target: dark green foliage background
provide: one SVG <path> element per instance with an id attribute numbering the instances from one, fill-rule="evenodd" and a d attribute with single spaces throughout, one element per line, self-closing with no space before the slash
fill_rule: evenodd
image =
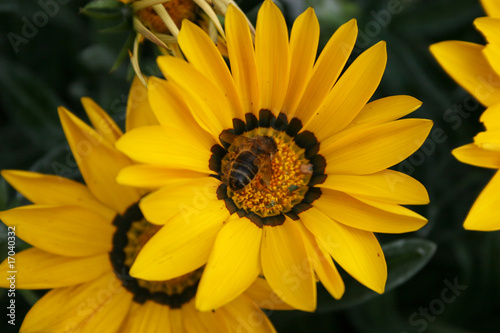
<path id="1" fill-rule="evenodd" d="M 458 163 L 450 154 L 453 148 L 471 142 L 474 135 L 482 129 L 478 119 L 484 109 L 447 76 L 432 57 L 428 49 L 430 44 L 453 39 L 484 43 L 483 37 L 473 28 L 473 19 L 485 15 L 477 0 L 372 0 L 343 1 L 323 0 L 297 0 L 280 2 L 290 26 L 295 16 L 309 5 L 314 7 L 320 19 L 322 31 L 321 47 L 338 26 L 353 17 L 357 18 L 361 36 L 354 54 L 381 40 L 387 41 L 388 63 L 383 80 L 374 98 L 400 94 L 413 95 L 425 104 L 412 116 L 433 119 L 435 126 L 424 147 L 397 168 L 422 181 L 429 191 L 431 205 L 414 208 L 430 220 L 426 227 L 412 234 L 398 235 L 379 235 L 380 240 L 394 256 L 388 255 L 390 274 L 402 281 L 412 276 L 409 280 L 380 296 L 371 294 L 347 277 L 355 302 L 335 302 L 320 290 L 318 311 L 312 314 L 297 312 L 269 313 L 279 332 L 500 332 L 500 322 L 497 318 L 500 311 L 500 266 L 497 257 L 500 252 L 500 234 L 464 231 L 462 224 L 469 208 L 494 172 Z M 20 169 L 62 175 L 76 179 L 81 177 L 74 166 L 57 117 L 57 106 L 62 105 L 86 120 L 79 98 L 86 96 L 94 98 L 122 127 L 131 72 L 127 60 L 115 71 L 109 72 L 128 36 L 128 32 L 105 33 L 100 30 L 119 24 L 127 25 L 121 14 L 108 21 L 99 21 L 78 13 L 87 1 L 71 0 L 59 5 L 57 11 L 27 39 L 19 44 L 17 53 L 8 37 L 21 36 L 26 19 L 30 21 L 43 9 L 38 1 L 1 0 L 0 5 L 0 169 Z M 17 332 L 23 317 L 44 291 L 16 291 L 16 327 L 7 324 L 6 309 L 9 299 L 3 289 L 0 293 L 0 332 Z M 0 178 L 0 210 L 27 204 L 25 200 Z M 146 48 L 144 65 L 148 74 L 154 73 L 154 51 Z M 251 18 L 255 19 L 256 9 L 260 1 L 238 1 Z M 7 257 L 6 230 L 2 225 L 0 229 L 0 259 Z M 387 17 L 388 8 L 395 5 L 401 10 Z M 464 286 L 454 294 L 449 290 L 449 284 Z M 19 240 L 17 250 L 29 246 Z M 403 266 L 416 258 L 415 264 L 410 268 Z M 413 276 L 420 267 L 431 257 L 430 262 Z"/>

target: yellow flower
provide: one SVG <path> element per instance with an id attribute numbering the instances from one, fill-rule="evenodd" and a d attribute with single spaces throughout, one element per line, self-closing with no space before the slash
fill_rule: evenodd
<path id="1" fill-rule="evenodd" d="M 236 3 L 232 0 L 158 0 L 154 1 L 148 0 L 119 0 L 122 2 L 130 5 L 134 13 L 133 20 L 133 24 L 134 28 L 137 33 L 131 57 L 132 64 L 136 73 L 144 84 L 146 83 L 144 78 L 141 73 L 138 56 L 138 48 L 144 37 L 159 46 L 161 51 L 171 54 L 178 57 L 183 57 L 178 47 L 177 38 L 182 20 L 186 19 L 194 22 L 201 27 L 208 33 L 223 55 L 227 55 L 224 31 L 217 15 L 225 16 L 229 4 L 237 7 Z M 249 25 L 253 29 L 249 21 L 247 21 Z"/>
<path id="2" fill-rule="evenodd" d="M 0 212 L 1 219 L 15 231 L 17 235 L 34 246 L 15 255 L 15 284 L 17 289 L 52 289 L 34 305 L 25 318 L 20 332 L 235 332 L 242 327 L 255 332 L 275 332 L 274 328 L 254 300 L 266 301 L 264 305 L 277 309 L 283 308 L 283 303 L 270 289 L 264 279 L 257 280 L 245 294 L 227 305 L 209 313 L 195 311 L 194 298 L 203 267 L 168 281 L 151 282 L 130 277 L 129 269 L 138 251 L 157 230 L 157 226 L 146 222 L 136 204 L 143 193 L 139 190 L 119 185 L 114 181 L 118 170 L 131 164 L 130 160 L 114 148 L 113 144 L 123 134 L 110 117 L 93 101 L 85 98 L 83 104 L 95 130 L 63 108 L 58 109 L 61 122 L 72 151 L 87 185 L 62 177 L 22 171 L 4 170 L 2 176 L 34 204 Z M 145 99 L 145 88 L 136 80 L 131 91 L 128 107 L 127 128 L 157 123 Z M 3 272 L 10 271 L 9 263 L 6 259 L 0 266 Z M 8 281 L 2 278 L 0 287 L 9 288 Z"/>
<path id="3" fill-rule="evenodd" d="M 446 72 L 481 103 L 488 107 L 500 102 L 500 62 L 499 58 L 500 52 L 500 39 L 498 36 L 500 21 L 500 7 L 497 1 L 491 0 L 483 0 L 482 2 L 490 17 L 484 17 L 478 18 L 474 21 L 476 28 L 482 32 L 488 41 L 488 45 L 486 46 L 468 42 L 456 41 L 446 41 L 434 44 L 430 48 L 432 53 Z"/>
<path id="4" fill-rule="evenodd" d="M 373 232 L 398 233 L 413 231 L 425 225 L 427 219 L 400 205 L 429 203 L 427 192 L 419 182 L 404 174 L 387 169 L 412 154 L 423 143 L 432 125 L 432 121 L 417 119 L 397 119 L 417 109 L 421 103 L 410 96 L 393 96 L 367 103 L 378 86 L 386 65 L 385 43 L 381 42 L 360 55 L 339 78 L 356 40 L 357 28 L 354 19 L 340 27 L 315 62 L 320 27 L 312 8 L 297 17 L 289 40 L 285 20 L 276 5 L 266 0 L 259 11 L 254 46 L 245 16 L 230 5 L 226 17 L 225 27 L 231 72 L 207 35 L 191 22 L 184 21 L 179 36 L 179 45 L 189 62 L 168 56 L 158 58 L 158 63 L 168 81 L 151 78 L 147 89 L 150 104 L 161 125 L 131 130 L 116 142 L 116 147 L 140 164 L 125 168 L 118 176 L 118 182 L 154 190 L 138 204 L 148 220 L 163 227 L 143 248 L 131 269 L 131 275 L 150 280 L 162 280 L 191 271 L 206 264 L 196 298 L 197 308 L 205 312 L 237 298 L 261 274 L 285 302 L 297 309 L 312 311 L 316 308 L 316 277 L 337 300 L 344 294 L 344 284 L 331 257 L 358 281 L 379 293 L 384 292 L 387 270 L 383 252 Z"/>
<path id="5" fill-rule="evenodd" d="M 486 131 L 480 133 L 474 138 L 474 142 L 453 150 L 453 155 L 462 162 L 477 166 L 495 169 L 500 169 L 500 128 L 499 124 L 500 102 L 500 2 L 492 0 L 483 0 L 482 3 L 489 17 L 477 18 L 474 22 L 477 29 L 482 32 L 488 42 L 486 46 L 460 41 L 447 41 L 438 43 L 431 46 L 431 51 L 440 64 L 452 78 L 487 108 L 481 116 L 480 120 L 485 124 Z M 487 231 L 500 230 L 500 221 L 497 210 L 500 200 L 498 193 L 500 189 L 500 176 L 498 172 L 481 193 L 471 209 L 464 223 L 464 229 Z"/>

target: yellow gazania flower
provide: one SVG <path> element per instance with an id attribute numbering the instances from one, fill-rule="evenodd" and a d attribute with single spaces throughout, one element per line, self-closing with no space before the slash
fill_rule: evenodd
<path id="1" fill-rule="evenodd" d="M 15 255 L 16 289 L 52 289 L 34 305 L 25 318 L 20 332 L 237 332 L 240 327 L 256 332 L 275 332 L 268 319 L 253 300 L 262 300 L 267 307 L 283 308 L 282 301 L 272 293 L 264 280 L 257 280 L 248 292 L 227 305 L 209 313 L 201 313 L 195 310 L 194 299 L 202 268 L 168 281 L 153 282 L 131 278 L 129 274 L 130 265 L 141 246 L 159 229 L 145 220 L 136 204 L 142 194 L 139 190 L 118 185 L 115 181 L 117 171 L 132 162 L 112 146 L 122 134 L 114 122 L 91 99 L 83 99 L 83 104 L 95 129 L 90 127 L 62 107 L 58 112 L 70 146 L 87 185 L 62 177 L 22 171 L 2 171 L 3 177 L 34 204 L 0 212 L 0 216 L 5 224 L 14 228 L 17 235 L 34 246 Z M 136 80 L 129 99 L 127 129 L 156 121 L 140 91 L 145 88 Z M 4 273 L 11 270 L 6 259 L 0 266 Z M 9 288 L 7 279 L 1 279 L 0 287 Z"/>
<path id="2" fill-rule="evenodd" d="M 474 22 L 477 29 L 481 31 L 488 41 L 486 46 L 460 41 L 447 41 L 438 43 L 431 46 L 431 51 L 441 65 L 451 77 L 487 108 L 480 118 L 487 130 L 479 134 L 474 138 L 474 142 L 453 150 L 453 155 L 462 162 L 477 166 L 495 169 L 500 169 L 500 128 L 499 124 L 500 98 L 500 2 L 492 0 L 483 0 L 482 3 L 489 17 L 477 18 Z M 500 200 L 498 194 L 500 187 L 500 175 L 497 173 L 482 192 L 471 209 L 464 223 L 464 229 L 485 231 L 500 230 L 500 223 L 497 210 Z"/>
<path id="3" fill-rule="evenodd" d="M 272 1 L 265 0 L 258 14 L 254 48 L 245 16 L 232 7 L 228 8 L 225 25 L 231 72 L 207 35 L 192 23 L 184 21 L 179 36 L 180 46 L 189 62 L 168 56 L 158 58 L 158 64 L 169 81 L 153 78 L 149 81 L 148 98 L 160 125 L 131 130 L 116 142 L 117 148 L 141 164 L 125 168 L 118 176 L 118 182 L 156 190 L 141 200 L 140 207 L 148 220 L 163 227 L 143 248 L 131 269 L 131 275 L 150 280 L 164 280 L 206 265 L 197 293 L 196 306 L 203 311 L 218 307 L 236 298 L 261 274 L 285 302 L 297 309 L 312 311 L 316 308 L 316 277 L 337 300 L 344 294 L 344 284 L 331 257 L 358 281 L 379 293 L 384 292 L 387 270 L 383 252 L 373 232 L 396 233 L 414 231 L 425 225 L 426 219 L 399 204 L 428 204 L 428 193 L 419 182 L 404 174 L 387 169 L 410 155 L 423 143 L 432 125 L 430 120 L 412 119 L 395 120 L 419 108 L 421 103 L 410 96 L 387 97 L 367 104 L 379 83 L 386 64 L 385 44 L 381 42 L 360 55 L 339 79 L 356 39 L 357 27 L 354 19 L 340 27 L 315 62 L 320 26 L 311 7 L 296 19 L 289 39 L 284 17 Z M 237 178 L 232 169 L 242 147 L 262 143 L 246 156 L 245 170 L 238 169 L 251 183 L 239 191 L 231 182 Z M 256 173 L 257 164 L 251 164 L 252 154 L 267 168 Z M 243 136 L 236 139 L 227 132 Z M 273 156 L 269 165 L 269 151 Z"/>

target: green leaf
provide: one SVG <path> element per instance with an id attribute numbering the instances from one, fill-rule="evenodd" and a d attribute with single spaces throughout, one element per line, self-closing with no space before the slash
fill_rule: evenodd
<path id="1" fill-rule="evenodd" d="M 88 16 L 96 19 L 105 20 L 113 20 L 120 19 L 127 11 L 121 10 L 125 8 L 123 8 L 123 4 L 117 0 L 97 0 L 89 3 L 79 10 L 80 12 Z"/>
<path id="2" fill-rule="evenodd" d="M 385 291 L 387 292 L 397 287 L 407 281 L 424 267 L 434 254 L 436 246 L 433 242 L 422 239 L 403 239 L 386 244 L 382 247 L 385 255 L 388 268 L 388 276 Z M 334 300 L 332 296 L 322 288 L 323 290 L 318 291 L 318 313 L 329 312 L 347 308 L 357 305 L 379 295 L 371 290 L 362 285 L 349 276 L 343 276 L 346 287 L 346 291 L 342 299 L 338 301 Z"/>
<path id="3" fill-rule="evenodd" d="M 129 52 L 133 47 L 133 45 L 135 37 L 135 33 L 130 32 L 127 39 L 120 51 L 118 56 L 115 61 L 110 71 L 112 72 L 116 70 L 123 62 L 129 59 Z"/>
<path id="4" fill-rule="evenodd" d="M 90 2 L 84 6 L 82 10 L 92 10 L 105 9 L 118 8 L 122 5 L 119 1 L 115 0 L 96 0 Z"/>

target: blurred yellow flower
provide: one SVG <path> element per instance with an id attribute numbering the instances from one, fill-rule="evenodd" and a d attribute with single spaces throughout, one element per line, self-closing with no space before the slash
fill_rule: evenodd
<path id="1" fill-rule="evenodd" d="M 134 13 L 133 22 L 134 29 L 138 32 L 134 45 L 134 50 L 132 54 L 132 63 L 136 72 L 139 76 L 144 84 L 146 84 L 145 80 L 142 76 L 140 69 L 138 57 L 138 44 L 145 38 L 158 45 L 163 52 L 167 52 L 172 55 L 182 58 L 182 54 L 179 49 L 177 39 L 182 20 L 186 19 L 191 21 L 203 28 L 209 35 L 214 43 L 216 44 L 223 55 L 227 55 L 226 45 L 224 31 L 218 16 L 225 16 L 229 3 L 237 8 L 236 3 L 232 0 L 119 0 L 130 5 Z M 251 28 L 251 23 L 247 20 L 247 21 Z"/>
<path id="2" fill-rule="evenodd" d="M 259 300 L 274 309 L 287 308 L 263 279 L 254 280 L 249 290 L 232 302 L 210 313 L 195 311 L 195 296 L 203 268 L 198 268 L 181 276 L 173 277 L 167 281 L 148 281 L 132 278 L 129 274 L 129 269 L 138 252 L 159 228 L 145 220 L 137 205 L 143 191 L 117 184 L 115 180 L 118 170 L 133 163 L 112 146 L 123 133 L 110 117 L 92 100 L 83 98 L 83 104 L 94 127 L 89 126 L 61 106 L 59 114 L 63 128 L 86 185 L 59 176 L 12 170 L 2 170 L 2 176 L 34 204 L 0 212 L 0 217 L 5 224 L 13 228 L 19 237 L 34 246 L 15 255 L 17 264 L 16 289 L 52 289 L 36 303 L 28 313 L 19 332 L 101 332 L 105 333 L 170 332 L 236 332 L 245 324 L 245 329 L 254 332 L 275 332 L 273 326 L 258 305 Z M 157 123 L 145 97 L 142 84 L 135 79 L 130 96 L 126 129 Z M 6 258 L 0 267 L 4 272 L 9 271 L 9 262 Z M 9 288 L 9 280 L 1 279 L 0 287 Z M 251 315 L 252 323 L 246 323 Z"/>
<path id="3" fill-rule="evenodd" d="M 453 155 L 462 162 L 477 166 L 495 169 L 500 169 L 500 2 L 493 0 L 482 0 L 482 3 L 489 17 L 477 18 L 474 23 L 477 29 L 482 32 L 488 42 L 486 46 L 460 41 L 447 41 L 438 43 L 431 46 L 430 50 L 441 65 L 452 78 L 487 108 L 481 116 L 480 120 L 486 126 L 486 131 L 480 133 L 474 137 L 474 142 L 453 150 Z M 500 205 L 500 174 L 498 171 L 479 196 L 470 211 L 464 223 L 464 228 L 472 230 L 491 231 L 500 229 L 500 217 L 497 210 Z"/>

